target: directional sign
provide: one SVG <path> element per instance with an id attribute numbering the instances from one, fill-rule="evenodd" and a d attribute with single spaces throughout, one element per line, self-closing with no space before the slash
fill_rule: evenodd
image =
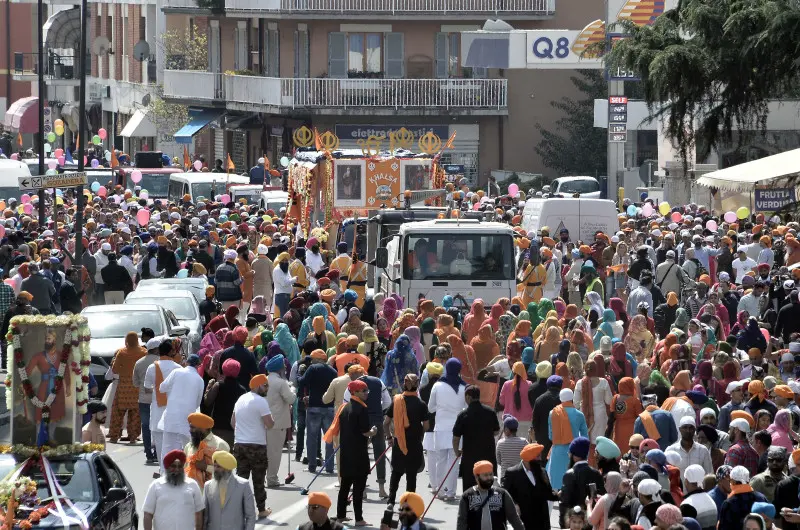
<path id="1" fill-rule="evenodd" d="M 54 175 L 47 175 L 31 177 L 18 177 L 19 187 L 20 190 L 36 190 L 44 188 L 65 188 L 86 185 L 88 182 L 85 172 L 73 172 Z"/>

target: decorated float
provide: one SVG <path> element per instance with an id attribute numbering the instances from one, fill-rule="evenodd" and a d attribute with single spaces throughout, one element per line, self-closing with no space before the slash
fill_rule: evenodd
<path id="1" fill-rule="evenodd" d="M 89 339 L 90 335 L 86 319 L 78 315 L 60 316 L 25 315 L 12 318 L 7 336 L 7 358 L 11 364 L 5 381 L 7 406 L 10 412 L 11 444 L 0 446 L 0 453 L 13 455 L 16 464 L 12 471 L 0 480 L 0 530 L 29 529 L 47 517 L 55 517 L 65 527 L 88 528 L 88 522 L 82 511 L 76 508 L 59 483 L 50 460 L 101 450 L 102 446 L 78 443 L 82 415 L 87 411 L 90 361 Z"/>

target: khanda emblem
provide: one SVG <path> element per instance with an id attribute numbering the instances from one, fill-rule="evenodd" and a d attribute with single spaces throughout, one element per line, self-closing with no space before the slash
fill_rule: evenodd
<path id="1" fill-rule="evenodd" d="M 420 137 L 418 144 L 420 151 L 426 154 L 430 155 L 434 155 L 441 149 L 442 143 L 441 139 L 437 135 L 430 131 Z"/>
<path id="2" fill-rule="evenodd" d="M 396 131 L 390 132 L 390 150 L 393 152 L 399 148 L 410 150 L 413 148 L 414 134 L 410 131 L 403 127 Z"/>
<path id="3" fill-rule="evenodd" d="M 327 131 L 319 136 L 319 141 L 322 147 L 328 151 L 335 151 L 339 146 L 339 139 L 333 132 Z"/>
<path id="4" fill-rule="evenodd" d="M 383 141 L 381 138 L 373 135 L 371 135 L 365 140 L 361 139 L 356 142 L 360 147 L 364 156 L 367 157 L 377 156 L 380 152 L 380 148 Z"/>
<path id="5" fill-rule="evenodd" d="M 313 134 L 311 130 L 306 126 L 302 126 L 293 132 L 293 137 L 294 143 L 296 147 L 310 147 L 313 142 Z"/>

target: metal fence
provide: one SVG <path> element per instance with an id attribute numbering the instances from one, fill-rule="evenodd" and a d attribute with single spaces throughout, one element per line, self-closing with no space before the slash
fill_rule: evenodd
<path id="1" fill-rule="evenodd" d="M 238 10 L 281 11 L 299 13 L 344 13 L 361 14 L 367 12 L 371 13 L 412 14 L 441 13 L 494 13 L 540 15 L 546 15 L 555 13 L 555 0 L 225 0 L 226 8 Z M 193 1 L 191 0 L 167 0 L 167 3 Z"/>

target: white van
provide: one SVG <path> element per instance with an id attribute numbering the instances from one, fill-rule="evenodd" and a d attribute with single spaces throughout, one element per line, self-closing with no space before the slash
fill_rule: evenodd
<path id="1" fill-rule="evenodd" d="M 282 208 L 287 207 L 288 197 L 288 193 L 284 191 L 279 187 L 268 187 L 264 188 L 261 184 L 251 184 L 243 185 L 238 184 L 230 186 L 230 194 L 233 202 L 237 202 L 242 198 L 246 199 L 249 205 L 257 205 L 265 210 L 272 209 L 277 212 Z"/>
<path id="2" fill-rule="evenodd" d="M 19 177 L 30 177 L 31 173 L 28 165 L 23 162 L 9 159 L 0 159 L 0 199 L 18 198 L 24 193 L 19 190 Z"/>
<path id="3" fill-rule="evenodd" d="M 174 173 L 169 176 L 169 187 L 168 196 L 170 201 L 179 201 L 184 195 L 188 194 L 191 198 L 191 202 L 196 202 L 199 197 L 210 199 L 228 192 L 230 186 L 234 184 L 245 184 L 249 183 L 249 177 L 219 173 L 193 172 L 191 173 Z"/>
<path id="4" fill-rule="evenodd" d="M 594 239 L 594 234 L 599 231 L 609 234 L 615 233 L 619 228 L 616 205 L 613 201 L 602 199 L 574 198 L 557 198 L 531 198 L 526 201 L 523 212 L 522 227 L 526 232 L 536 232 L 544 226 L 549 227 L 551 236 L 557 238 L 561 229 L 565 228 L 569 231 L 570 239 L 574 242 L 579 240 L 591 243 Z"/>
<path id="5" fill-rule="evenodd" d="M 581 198 L 594 198 L 598 199 L 601 197 L 600 184 L 596 178 L 588 176 L 565 176 L 554 179 L 550 185 L 551 193 L 556 194 L 561 194 L 565 197 L 573 197 L 577 192 Z"/>

